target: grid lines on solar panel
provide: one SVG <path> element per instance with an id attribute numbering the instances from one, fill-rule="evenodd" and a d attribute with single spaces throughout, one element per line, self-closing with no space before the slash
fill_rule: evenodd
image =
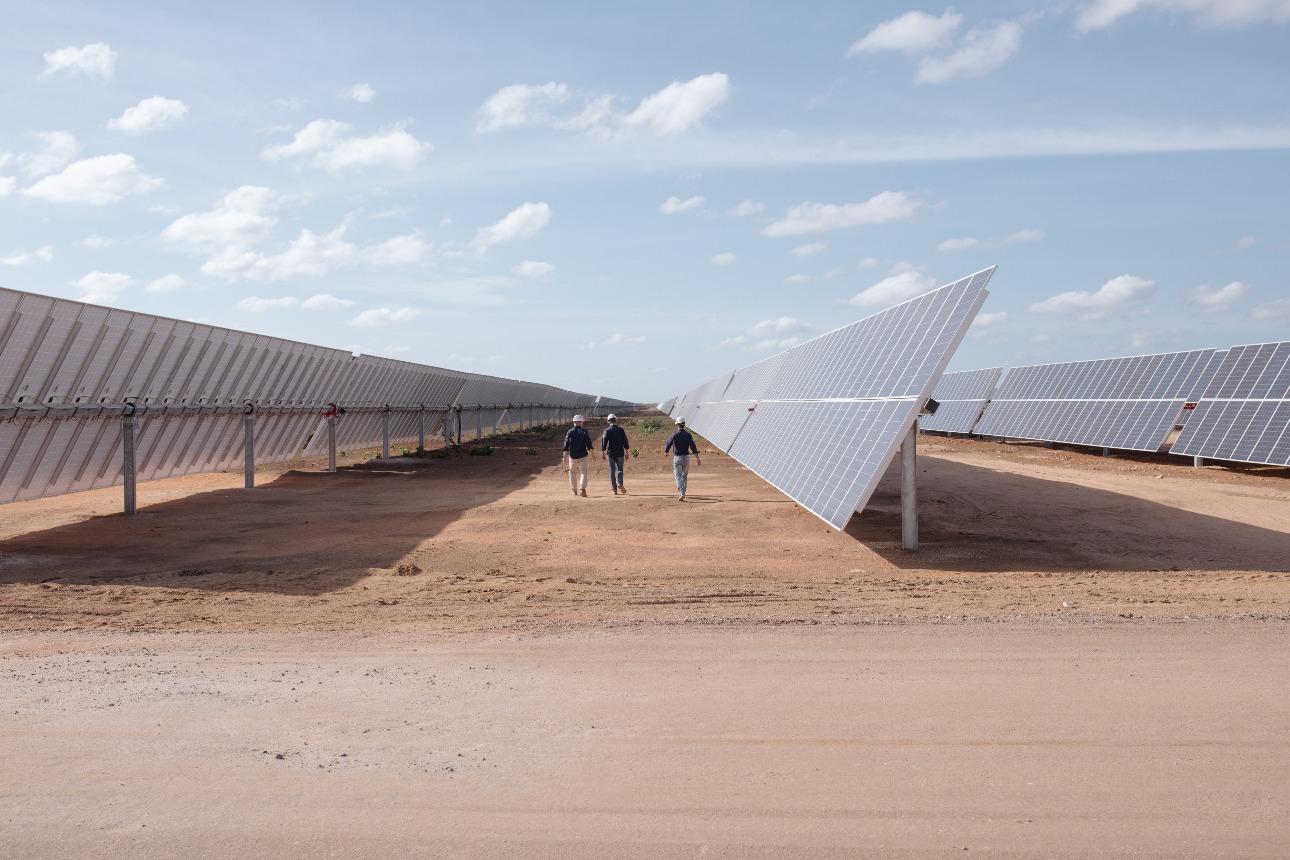
<path id="1" fill-rule="evenodd" d="M 707 425 L 723 443 L 742 408 L 746 416 L 730 444 L 729 454 L 838 529 L 843 527 L 854 511 L 863 506 L 909 430 L 920 407 L 986 296 L 985 288 L 994 269 L 989 269 L 817 338 L 738 371 L 725 383 L 724 407 L 700 401 L 721 385 L 712 379 L 678 398 L 672 414 L 694 415 L 698 433 Z"/>
<path id="2" fill-rule="evenodd" d="M 981 435 L 1156 452 L 1165 442 L 1199 376 L 1214 359 L 1214 349 L 1024 367 L 1011 370 L 977 424 L 975 432 Z"/>
<path id="3" fill-rule="evenodd" d="M 1170 451 L 1177 454 L 1221 460 L 1290 467 L 1290 342 L 1235 346 L 1227 351 Z"/>
<path id="4" fill-rule="evenodd" d="M 971 432 L 994 390 L 1003 368 L 995 367 L 943 375 L 933 391 L 932 397 L 940 405 L 935 413 L 920 416 L 919 425 L 921 430 L 965 434 Z"/>

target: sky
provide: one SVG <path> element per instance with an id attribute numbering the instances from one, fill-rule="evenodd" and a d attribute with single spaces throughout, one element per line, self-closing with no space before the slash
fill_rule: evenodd
<path id="1" fill-rule="evenodd" d="M 994 264 L 991 294 L 948 368 L 955 371 L 1290 340 L 1290 0 L 1092 0 L 921 5 L 881 2 L 369 2 L 75 3 L 0 3 L 0 286 L 427 364 L 652 403 Z"/>

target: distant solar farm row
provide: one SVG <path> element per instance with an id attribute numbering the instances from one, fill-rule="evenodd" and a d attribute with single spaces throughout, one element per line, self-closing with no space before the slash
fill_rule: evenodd
<path id="1" fill-rule="evenodd" d="M 931 395 L 940 408 L 920 419 L 920 430 L 1151 452 L 1161 451 L 1178 425 L 1183 429 L 1169 447 L 1169 453 L 1218 460 L 1290 467 L 1290 341 L 1129 357 L 1020 367 L 1009 370 L 1000 383 L 1001 367 L 945 374 Z"/>
<path id="2" fill-rule="evenodd" d="M 0 288 L 0 504 L 123 483 L 123 419 L 132 422 L 128 435 L 139 454 L 132 473 L 142 480 L 229 469 L 248 459 L 245 423 L 254 419 L 254 460 L 266 464 L 326 453 L 326 445 L 354 451 L 395 440 L 423 442 L 427 434 L 507 429 L 566 418 L 578 411 L 625 409 L 631 403 L 546 385 L 434 367 Z"/>

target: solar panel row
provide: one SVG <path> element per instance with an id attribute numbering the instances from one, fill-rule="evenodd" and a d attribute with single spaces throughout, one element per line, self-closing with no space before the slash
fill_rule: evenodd
<path id="1" fill-rule="evenodd" d="M 921 430 L 963 434 L 970 433 L 993 394 L 1003 369 L 996 367 L 978 370 L 953 373 L 942 376 L 931 397 L 940 404 L 935 413 L 921 416 L 918 422 Z"/>
<path id="2" fill-rule="evenodd" d="M 1193 351 L 1023 367 L 1010 370 L 974 429 L 978 435 L 1037 440 L 1143 451 L 1157 451 L 1166 441 L 1186 402 L 1205 386 L 1216 366 L 1216 350 Z"/>
<path id="3" fill-rule="evenodd" d="M 1226 352 L 1170 451 L 1190 456 L 1290 467 L 1290 342 L 1236 346 Z"/>
<path id="4" fill-rule="evenodd" d="M 693 429 L 835 528 L 843 529 L 853 512 L 863 507 L 912 426 L 919 411 L 984 300 L 992 267 L 751 365 L 713 379 L 664 404 L 673 417 L 684 417 Z"/>
<path id="5" fill-rule="evenodd" d="M 1290 466 L 1290 341 L 1237 346 L 1227 350 L 1209 349 L 1122 358 L 1021 367 L 1010 370 L 973 427 L 953 432 L 1153 452 L 1162 449 L 1175 426 L 1182 423 L 1182 432 L 1169 448 L 1171 453 L 1208 459 Z M 943 421 L 947 398 L 958 396 L 957 382 L 992 370 L 945 375 L 933 396 L 943 401 L 934 421 L 927 415 L 920 421 L 923 430 L 946 430 L 945 422 L 967 420 L 967 415 L 953 412 Z"/>
<path id="6" fill-rule="evenodd" d="M 323 448 L 321 413 L 331 402 L 346 406 L 348 412 L 338 423 L 338 442 L 349 449 L 379 445 L 388 416 L 392 439 L 411 439 L 441 431 L 445 417 L 456 407 L 468 412 L 482 429 L 528 420 L 595 405 L 595 396 L 542 385 L 362 355 L 292 341 L 0 288 L 0 503 L 121 484 L 122 412 L 136 410 L 136 477 L 141 480 L 232 468 L 242 462 L 244 405 L 254 406 L 256 458 L 260 463 L 282 461 Z M 630 402 L 599 398 L 602 408 L 627 408 Z"/>

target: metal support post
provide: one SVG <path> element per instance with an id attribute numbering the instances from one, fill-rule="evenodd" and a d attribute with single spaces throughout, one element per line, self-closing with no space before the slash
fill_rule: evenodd
<path id="1" fill-rule="evenodd" d="M 390 455 L 390 407 L 387 403 L 382 410 L 382 438 L 381 459 L 388 460 Z"/>
<path id="2" fill-rule="evenodd" d="M 901 495 L 902 517 L 902 546 L 909 551 L 918 549 L 917 497 L 916 488 L 916 441 L 917 437 L 916 423 L 911 425 L 901 446 Z"/>
<path id="3" fill-rule="evenodd" d="M 1193 468 L 1199 468 L 1204 467 L 1205 463 L 1203 457 L 1199 456 L 1194 456 L 1193 461 Z"/>
<path id="4" fill-rule="evenodd" d="M 336 415 L 331 414 L 326 417 L 327 425 L 328 472 L 337 472 L 336 432 Z"/>
<path id="5" fill-rule="evenodd" d="M 456 445 L 460 447 L 462 443 L 462 423 L 461 416 L 462 410 L 459 405 L 455 410 Z"/>
<path id="6" fill-rule="evenodd" d="M 122 417 L 124 514 L 133 517 L 136 513 L 136 480 L 135 429 L 134 404 L 127 404 L 127 410 Z"/>
<path id="7" fill-rule="evenodd" d="M 482 405 L 476 407 L 477 416 L 476 439 L 478 441 L 482 441 Z"/>
<path id="8" fill-rule="evenodd" d="M 254 405 L 249 403 L 245 405 L 244 423 L 244 488 L 253 489 L 255 485 L 254 479 L 255 463 L 255 422 Z"/>
<path id="9" fill-rule="evenodd" d="M 418 415 L 418 451 L 425 451 L 425 419 L 426 409 L 423 404 L 419 406 Z"/>

